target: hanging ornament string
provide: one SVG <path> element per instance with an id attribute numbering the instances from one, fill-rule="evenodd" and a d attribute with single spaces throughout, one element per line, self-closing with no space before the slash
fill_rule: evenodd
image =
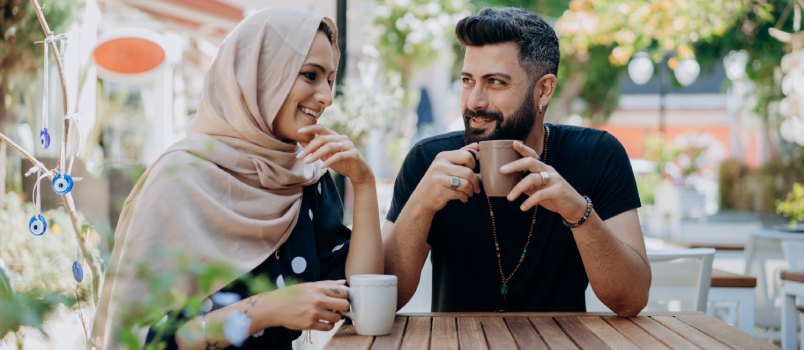
<path id="1" fill-rule="evenodd" d="M 51 33 L 42 41 L 36 42 L 43 44 L 44 57 L 43 62 L 43 83 L 42 106 L 42 129 L 40 129 L 39 136 L 40 145 L 45 149 L 49 148 L 51 141 L 51 136 L 48 129 L 49 123 L 49 88 L 50 84 L 49 80 L 50 70 L 50 64 L 49 60 L 50 54 L 50 44 L 53 42 L 58 41 L 60 45 L 60 51 L 63 52 L 65 48 L 65 43 L 67 38 L 66 34 L 61 34 L 57 36 Z"/>
<path id="2" fill-rule="evenodd" d="M 42 108 L 42 129 L 40 130 L 39 137 L 40 143 L 43 149 L 48 149 L 50 145 L 51 139 L 49 132 L 47 128 L 49 124 L 49 65 L 49 51 L 50 43 L 56 40 L 54 34 L 49 34 L 44 40 L 38 43 L 43 43 L 44 50 L 43 83 Z"/>
<path id="3" fill-rule="evenodd" d="M 71 174 L 75 159 L 78 153 L 82 138 L 81 131 L 79 125 L 79 115 L 75 113 L 71 114 L 64 118 L 71 123 L 70 129 L 75 131 L 75 137 L 72 143 L 72 146 L 70 150 L 69 161 L 67 165 L 66 172 Z M 74 178 L 75 181 L 80 181 L 80 178 Z M 69 144 L 66 141 L 65 144 Z"/>
<path id="4" fill-rule="evenodd" d="M 69 133 L 66 136 L 62 143 L 59 169 L 56 173 L 52 180 L 52 186 L 54 191 L 60 195 L 67 195 L 72 189 L 75 181 L 80 181 L 80 178 L 73 179 L 70 173 L 76 156 L 78 151 L 78 145 L 80 142 L 80 130 L 76 130 L 75 141 L 68 157 L 67 152 L 67 148 L 69 147 L 71 139 Z M 78 129 L 77 118 L 74 114 L 72 114 L 65 117 L 65 127 L 68 127 Z M 69 158 L 69 168 L 67 165 L 67 158 Z"/>
<path id="5" fill-rule="evenodd" d="M 79 283 L 83 282 L 84 277 L 82 264 L 81 253 L 78 241 L 76 238 L 75 247 L 75 253 L 73 262 L 71 267 L 73 276 L 76 282 Z"/>
<path id="6" fill-rule="evenodd" d="M 47 231 L 47 223 L 45 219 L 41 214 L 41 194 L 39 185 L 42 179 L 50 175 L 50 172 L 44 172 L 40 171 L 45 167 L 40 164 L 37 164 L 26 173 L 26 177 L 36 173 L 38 175 L 33 188 L 32 195 L 32 200 L 34 203 L 36 213 L 29 219 L 28 226 L 30 233 L 36 236 L 41 236 Z"/>

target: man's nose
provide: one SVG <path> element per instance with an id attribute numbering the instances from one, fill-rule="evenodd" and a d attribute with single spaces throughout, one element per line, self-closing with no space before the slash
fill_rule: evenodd
<path id="1" fill-rule="evenodd" d="M 488 108 L 488 104 L 487 97 L 484 90 L 480 84 L 478 84 L 469 92 L 469 96 L 466 104 L 469 109 L 473 111 L 484 110 Z"/>

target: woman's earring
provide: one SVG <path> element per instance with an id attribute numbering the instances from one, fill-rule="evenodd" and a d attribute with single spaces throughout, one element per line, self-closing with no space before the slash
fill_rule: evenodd
<path id="1" fill-rule="evenodd" d="M 539 113 L 543 113 L 543 106 L 540 102 L 538 106 L 539 112 Z"/>

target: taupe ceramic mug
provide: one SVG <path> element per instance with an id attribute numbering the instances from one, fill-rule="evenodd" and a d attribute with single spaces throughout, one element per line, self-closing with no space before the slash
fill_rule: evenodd
<path id="1" fill-rule="evenodd" d="M 513 140 L 489 140 L 479 142 L 480 150 L 479 159 L 480 163 L 481 181 L 485 192 L 488 197 L 505 197 L 524 176 L 521 172 L 509 174 L 502 174 L 499 170 L 500 167 L 521 158 L 521 156 L 517 151 L 513 149 Z"/>

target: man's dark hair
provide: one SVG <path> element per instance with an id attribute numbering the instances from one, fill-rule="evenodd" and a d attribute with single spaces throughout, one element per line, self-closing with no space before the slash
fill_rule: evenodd
<path id="1" fill-rule="evenodd" d="M 512 42 L 518 45 L 520 63 L 527 71 L 533 81 L 548 73 L 556 75 L 560 58 L 559 43 L 555 32 L 545 20 L 534 14 L 522 9 L 509 7 L 500 9 L 483 8 L 475 15 L 464 18 L 457 23 L 455 31 L 456 37 L 463 46 L 479 46 Z"/>

